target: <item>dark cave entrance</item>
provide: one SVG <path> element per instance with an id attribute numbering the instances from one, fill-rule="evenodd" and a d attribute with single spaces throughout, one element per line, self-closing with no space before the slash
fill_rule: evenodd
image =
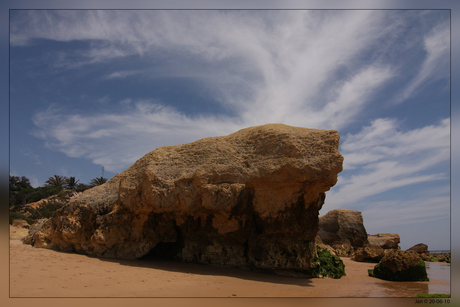
<path id="1" fill-rule="evenodd" d="M 149 251 L 151 252 L 138 259 L 143 260 L 168 259 L 173 260 L 181 260 L 180 255 L 182 250 L 184 246 L 183 239 L 180 230 L 176 229 L 177 236 L 176 241 L 172 242 L 164 242 L 160 241 L 160 242 L 156 244 L 154 248 Z"/>

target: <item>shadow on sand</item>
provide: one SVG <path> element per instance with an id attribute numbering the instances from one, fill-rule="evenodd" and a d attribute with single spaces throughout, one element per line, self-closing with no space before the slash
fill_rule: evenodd
<path id="1" fill-rule="evenodd" d="M 135 260 L 130 260 L 106 258 L 96 258 L 102 261 L 116 263 L 126 266 L 138 267 L 142 268 L 160 270 L 171 272 L 189 274 L 215 276 L 222 276 L 267 283 L 293 285 L 307 287 L 313 286 L 310 277 L 303 277 L 285 276 L 271 272 L 257 271 L 235 267 L 228 267 L 211 265 L 205 264 L 180 262 L 168 259 L 153 257 L 146 257 Z"/>

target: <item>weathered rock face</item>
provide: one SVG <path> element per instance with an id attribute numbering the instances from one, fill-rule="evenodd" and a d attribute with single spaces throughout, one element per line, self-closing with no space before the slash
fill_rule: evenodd
<path id="1" fill-rule="evenodd" d="M 352 252 L 357 248 L 362 247 L 368 243 L 366 230 L 363 224 L 363 218 L 361 212 L 347 209 L 336 209 L 330 211 L 323 216 L 319 216 L 319 228 L 318 235 L 322 242 L 332 247 L 338 255 L 347 255 Z"/>
<path id="2" fill-rule="evenodd" d="M 366 246 L 358 248 L 353 254 L 351 258 L 352 260 L 362 262 L 375 262 L 377 263 L 381 260 L 385 254 L 385 252 L 383 248 L 379 246 L 375 245 L 366 245 Z"/>
<path id="3" fill-rule="evenodd" d="M 419 254 L 429 253 L 428 252 L 428 246 L 426 244 L 420 243 L 419 243 L 408 249 L 407 251 L 413 251 Z"/>
<path id="4" fill-rule="evenodd" d="M 325 201 L 325 193 L 337 182 L 337 175 L 342 169 L 343 157 L 338 153 L 339 136 L 336 131 L 299 128 L 276 124 L 271 124 L 241 130 L 228 136 L 207 138 L 189 144 L 159 148 L 147 154 L 124 172 L 114 177 L 104 185 L 90 189 L 72 199 L 69 204 L 56 212 L 33 237 L 34 246 L 60 249 L 104 257 L 139 258 L 149 253 L 173 258 L 183 261 L 258 268 L 304 270 L 310 269 L 316 251 L 315 240 L 318 229 L 318 213 Z"/>
<path id="5" fill-rule="evenodd" d="M 368 240 L 370 244 L 379 246 L 384 249 L 399 249 L 400 237 L 398 234 L 390 233 L 381 233 L 374 235 L 370 235 L 368 236 Z"/>
<path id="6" fill-rule="evenodd" d="M 41 230 L 43 226 L 47 221 L 49 219 L 45 218 L 39 220 L 35 223 L 31 225 L 27 235 L 22 239 L 23 243 L 26 244 L 32 244 L 33 246 L 35 239 L 35 234 Z"/>

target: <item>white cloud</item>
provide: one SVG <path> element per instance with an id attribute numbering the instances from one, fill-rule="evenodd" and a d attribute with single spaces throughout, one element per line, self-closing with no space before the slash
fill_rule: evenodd
<path id="1" fill-rule="evenodd" d="M 244 127 L 227 118 L 213 117 L 203 117 L 191 118 L 179 113 L 172 108 L 163 106 L 147 100 L 131 102 L 135 107 L 129 105 L 120 112 L 97 115 L 84 116 L 77 114 L 68 114 L 62 110 L 55 108 L 51 108 L 43 112 L 38 113 L 33 119 L 35 124 L 40 130 L 33 133 L 38 137 L 44 139 L 49 148 L 64 152 L 67 156 L 91 159 L 94 163 L 105 166 L 108 171 L 121 172 L 146 153 L 158 147 L 185 143 L 209 136 L 226 135 Z"/>
<path id="2" fill-rule="evenodd" d="M 55 64 L 64 69 L 82 67 L 89 64 L 116 64 L 118 59 L 139 58 L 138 66 L 129 69 L 113 66 L 98 79 L 106 82 L 137 77 L 146 83 L 156 79 L 191 78 L 209 93 L 210 99 L 232 111 L 233 117 L 226 115 L 191 116 L 168 106 L 167 101 L 159 102 L 155 97 L 145 100 L 110 95 L 111 101 L 118 101 L 116 109 L 98 115 L 81 112 L 70 114 L 68 109 L 49 109 L 36 115 L 33 122 L 40 128 L 35 134 L 47 141 L 48 146 L 72 157 L 87 158 L 113 172 L 120 172 L 146 153 L 160 146 L 187 143 L 206 136 L 225 135 L 248 126 L 276 122 L 312 128 L 347 130 L 351 126 L 371 124 L 356 133 L 342 137 L 341 151 L 344 156 L 344 172 L 340 175 L 338 184 L 327 195 L 326 208 L 351 207 L 371 196 L 397 188 L 424 182 L 445 180 L 448 176 L 445 169 L 437 170 L 436 166 L 449 160 L 450 119 L 416 129 L 404 128 L 393 118 L 367 118 L 368 108 L 380 108 L 378 96 L 388 85 L 408 77 L 394 59 L 401 54 L 410 58 L 411 48 L 416 48 L 411 37 L 402 37 L 404 30 L 412 27 L 404 19 L 385 11 L 124 11 L 38 11 L 12 20 L 11 41 L 13 46 L 32 44 L 35 37 L 68 42 L 76 40 L 84 42 L 77 49 L 56 58 Z M 441 24 L 424 35 L 424 47 L 427 55 L 417 68 L 416 75 L 406 86 L 401 98 L 406 100 L 431 81 L 448 77 L 449 28 Z M 401 221 L 417 202 L 401 201 L 385 208 L 398 208 Z M 365 207 L 366 214 L 380 214 L 384 207 Z M 445 198 L 426 197 L 426 208 Z"/>
<path id="3" fill-rule="evenodd" d="M 447 22 L 439 25 L 432 29 L 424 38 L 424 48 L 426 52 L 426 57 L 417 74 L 399 95 L 396 101 L 398 103 L 402 102 L 410 97 L 417 90 L 428 81 L 432 82 L 444 78 L 448 78 L 450 74 L 450 24 Z"/>
<path id="4" fill-rule="evenodd" d="M 444 119 L 437 124 L 403 132 L 399 130 L 397 121 L 388 119 L 377 119 L 372 124 L 356 134 L 344 136 L 341 147 L 341 152 L 344 157 L 344 172 L 340 175 L 337 186 L 328 193 L 328 206 L 336 208 L 350 206 L 363 201 L 368 197 L 382 193 L 395 188 L 418 183 L 449 178 L 448 169 L 444 168 L 438 171 L 435 167 L 443 163 L 448 163 L 450 156 L 450 119 Z"/>

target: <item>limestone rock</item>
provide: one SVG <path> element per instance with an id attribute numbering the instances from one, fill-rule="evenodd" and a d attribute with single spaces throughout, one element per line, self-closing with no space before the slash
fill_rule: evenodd
<path id="1" fill-rule="evenodd" d="M 413 251 L 419 254 L 426 254 L 430 251 L 428 251 L 428 246 L 426 244 L 420 243 L 419 243 L 408 249 L 407 251 Z"/>
<path id="2" fill-rule="evenodd" d="M 371 245 L 375 245 L 379 246 L 384 249 L 399 249 L 400 237 L 398 234 L 392 233 L 379 233 L 375 235 L 368 235 L 368 240 Z"/>
<path id="3" fill-rule="evenodd" d="M 428 278 L 424 261 L 421 258 L 415 251 L 389 250 L 378 264 L 374 268 L 374 270 L 369 270 L 369 275 L 386 280 L 395 281 L 428 281 Z"/>
<path id="4" fill-rule="evenodd" d="M 331 246 L 335 250 L 337 255 L 348 255 L 358 247 L 362 247 L 368 243 L 366 230 L 363 224 L 363 218 L 361 212 L 347 209 L 336 209 L 328 212 L 323 216 L 319 216 L 319 228 L 318 235 L 323 243 Z"/>
<path id="5" fill-rule="evenodd" d="M 370 245 L 370 244 L 363 247 L 358 248 L 353 254 L 351 258 L 352 260 L 362 262 L 373 262 L 377 263 L 382 259 L 385 254 L 385 252 L 383 248 L 379 246 L 375 245 Z"/>
<path id="6" fill-rule="evenodd" d="M 244 129 L 225 137 L 210 137 L 187 144 L 159 148 L 147 154 L 126 170 L 103 185 L 88 190 L 70 200 L 69 204 L 58 210 L 33 237 L 34 246 L 78 252 L 96 256 L 134 259 L 149 254 L 172 258 L 182 261 L 267 269 L 310 270 L 316 252 L 315 239 L 318 229 L 318 213 L 325 201 L 325 193 L 337 182 L 337 175 L 342 169 L 343 158 L 338 151 L 339 135 L 334 131 L 300 128 L 277 124 L 270 124 Z"/>
<path id="7" fill-rule="evenodd" d="M 29 229 L 27 234 L 22 240 L 24 244 L 34 244 L 35 239 L 34 235 L 41 230 L 41 229 L 45 223 L 48 219 L 46 218 L 42 219 L 41 219 L 31 225 Z"/>

